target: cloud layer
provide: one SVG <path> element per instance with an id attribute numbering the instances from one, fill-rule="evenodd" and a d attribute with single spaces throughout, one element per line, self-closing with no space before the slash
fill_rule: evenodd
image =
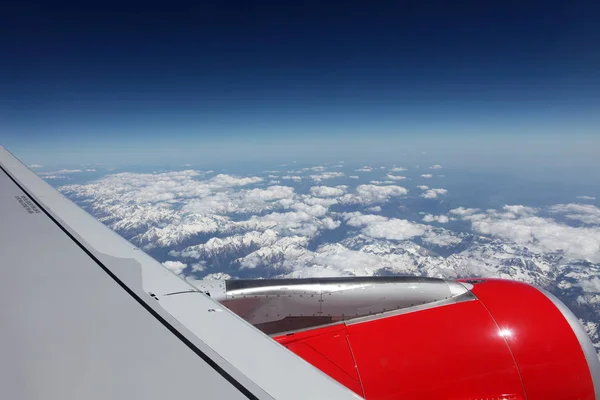
<path id="1" fill-rule="evenodd" d="M 149 173 L 112 173 L 90 183 L 62 186 L 61 190 L 114 230 L 158 257 L 168 269 L 189 279 L 229 277 L 291 277 L 414 274 L 448 278 L 471 276 L 485 276 L 518 279 L 544 287 L 578 291 L 577 300 L 581 307 L 600 307 L 600 273 L 593 275 L 600 262 L 600 208 L 590 204 L 569 203 L 537 208 L 524 205 L 506 205 L 497 209 L 466 208 L 454 203 L 448 190 L 422 185 L 411 191 L 397 184 L 401 177 L 392 173 L 403 171 L 398 167 L 385 169 L 388 181 L 366 184 L 346 176 L 341 172 L 330 172 L 326 166 L 266 171 L 263 175 L 234 175 L 192 170 Z M 464 227 L 464 231 L 456 232 L 449 229 L 458 226 Z M 62 171 L 63 176 L 78 173 Z M 373 171 L 372 166 L 359 169 Z M 442 197 L 445 201 L 429 201 Z"/>
<path id="2" fill-rule="evenodd" d="M 561 252 L 570 259 L 582 259 L 597 263 L 600 262 L 600 227 L 573 227 L 556 221 L 552 219 L 538 216 L 540 210 L 520 205 L 505 205 L 502 210 L 488 210 L 484 212 L 480 212 L 463 209 L 455 209 L 453 213 L 471 222 L 473 230 L 480 233 L 505 239 L 520 245 L 530 247 L 540 252 Z M 598 223 L 597 216 L 597 208 L 589 208 L 578 205 L 558 205 L 550 208 L 551 212 L 564 214 L 566 218 L 582 220 L 588 223 Z"/>

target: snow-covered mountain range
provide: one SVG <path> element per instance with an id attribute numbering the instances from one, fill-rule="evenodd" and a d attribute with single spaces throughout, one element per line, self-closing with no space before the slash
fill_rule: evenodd
<path id="1" fill-rule="evenodd" d="M 401 179 L 394 172 L 407 170 L 399 167 L 375 170 L 365 165 L 353 173 L 380 172 L 382 180 L 361 181 L 357 175 L 349 179 L 340 171 L 330 172 L 319 166 L 300 170 L 270 171 L 263 176 L 238 176 L 190 170 L 153 173 L 127 173 L 109 174 L 90 182 L 61 186 L 60 190 L 103 222 L 162 262 L 173 271 L 192 281 L 204 278 L 243 278 L 390 275 L 406 274 L 448 278 L 471 277 L 496 277 L 520 280 L 549 290 L 567 304 L 578 316 L 600 352 L 600 209 L 592 204 L 572 203 L 539 207 L 512 205 L 486 209 L 446 206 L 451 191 L 440 187 L 441 175 L 423 174 Z M 415 180 L 413 189 L 396 185 Z"/>

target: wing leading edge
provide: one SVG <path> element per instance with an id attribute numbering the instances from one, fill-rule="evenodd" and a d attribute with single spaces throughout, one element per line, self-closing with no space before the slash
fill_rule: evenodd
<path id="1" fill-rule="evenodd" d="M 44 182 L 6 150 L 0 146 L 0 264 L 3 270 L 0 285 L 0 320 L 2 324 L 0 340 L 0 385 L 3 395 L 12 399 L 86 399 L 127 398 L 161 399 L 187 396 L 226 399 L 345 399 L 358 398 L 355 394 L 302 360 L 166 269 L 159 263 L 107 228 Z"/>

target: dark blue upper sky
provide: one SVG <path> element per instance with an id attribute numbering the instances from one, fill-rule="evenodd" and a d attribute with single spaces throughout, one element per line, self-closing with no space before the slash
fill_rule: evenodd
<path id="1" fill-rule="evenodd" d="M 547 136 L 591 136 L 598 133 L 600 92 L 600 8 L 596 2 L 571 1 L 531 3 L 517 1 L 303 2 L 206 1 L 195 4 L 160 3 L 42 4 L 19 2 L 4 7 L 0 23 L 0 142 L 21 156 L 46 162 L 79 161 L 76 154 L 98 161 L 131 157 L 135 148 L 141 162 L 171 149 L 170 157 L 192 158 L 191 148 L 203 157 L 202 149 L 229 147 L 223 154 L 239 158 L 248 143 L 317 143 L 383 146 L 408 142 L 422 148 L 429 144 L 485 137 L 498 139 Z"/>

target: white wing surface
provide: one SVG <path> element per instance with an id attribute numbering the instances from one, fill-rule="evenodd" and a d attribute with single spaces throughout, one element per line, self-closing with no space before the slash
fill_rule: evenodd
<path id="1" fill-rule="evenodd" d="M 0 145 L 0 398 L 13 400 L 48 399 L 249 399 L 357 399 L 357 395 L 319 371 L 165 268 L 159 263 L 103 225 L 56 191 Z"/>

